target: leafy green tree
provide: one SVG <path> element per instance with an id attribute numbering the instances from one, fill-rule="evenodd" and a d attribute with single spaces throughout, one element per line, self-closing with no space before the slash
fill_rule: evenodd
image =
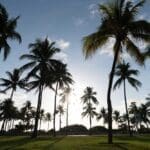
<path id="1" fill-rule="evenodd" d="M 122 83 L 123 85 L 124 94 L 125 108 L 127 116 L 128 126 L 128 130 L 131 137 L 132 135 L 132 133 L 130 127 L 130 123 L 128 109 L 127 101 L 126 90 L 126 81 L 133 87 L 134 87 L 137 91 L 139 86 L 140 88 L 142 84 L 141 83 L 141 82 L 134 78 L 134 76 L 138 76 L 139 72 L 138 70 L 133 69 L 132 70 L 130 65 L 129 63 L 125 63 L 123 60 L 123 63 L 117 65 L 116 68 L 115 73 L 114 73 L 117 78 L 116 82 L 114 84 L 114 88 L 115 90 L 117 86 L 119 88 Z"/>
<path id="2" fill-rule="evenodd" d="M 149 42 L 150 38 L 149 36 L 150 30 L 150 23 L 144 20 L 137 20 L 137 16 L 139 11 L 139 8 L 143 6 L 145 0 L 143 0 L 134 5 L 135 4 L 131 1 L 121 0 L 113 0 L 105 4 L 100 4 L 99 6 L 99 10 L 101 14 L 101 23 L 99 27 L 98 26 L 97 31 L 83 38 L 83 51 L 86 58 L 87 58 L 93 54 L 102 47 L 105 43 L 109 42 L 110 37 L 111 38 L 115 38 L 115 42 L 112 50 L 114 53 L 113 63 L 109 77 L 108 90 L 107 94 L 108 116 L 108 142 L 110 145 L 113 141 L 112 140 L 112 113 L 111 96 L 114 74 L 116 65 L 118 60 L 122 53 L 124 53 L 124 46 L 127 51 L 135 60 L 141 64 L 143 64 L 144 60 L 143 54 L 142 54 L 140 50 L 136 45 L 133 39 L 137 41 Z"/>
<path id="3" fill-rule="evenodd" d="M 25 79 L 21 78 L 21 76 L 22 72 L 18 69 L 14 69 L 12 73 L 8 71 L 6 73 L 8 77 L 8 79 L 2 78 L 0 78 L 0 82 L 1 80 L 0 86 L 5 87 L 1 92 L 5 92 L 4 93 L 9 90 L 11 89 L 12 90 L 11 92 L 10 99 L 14 98 L 13 97 L 14 92 L 17 90 L 17 86 L 18 87 L 22 89 L 25 89 Z"/>
<path id="4" fill-rule="evenodd" d="M 42 95 L 44 88 L 44 87 L 46 84 L 46 82 L 49 82 L 49 87 L 51 82 L 52 85 L 52 80 L 49 79 L 48 76 L 53 76 L 52 71 L 53 71 L 56 64 L 59 63 L 60 65 L 60 61 L 54 59 L 55 54 L 61 51 L 53 45 L 55 45 L 55 42 L 50 43 L 48 40 L 48 38 L 44 39 L 45 40 L 38 39 L 33 43 L 29 44 L 30 52 L 29 54 L 25 54 L 20 57 L 20 59 L 26 59 L 30 61 L 19 69 L 23 70 L 27 70 L 30 69 L 29 73 L 28 71 L 27 79 L 34 78 L 35 80 L 30 82 L 29 85 L 29 86 L 31 90 L 37 88 L 39 93 L 38 98 L 37 108 L 35 120 L 34 133 L 33 131 L 32 137 L 35 138 L 37 137 L 38 122 L 41 108 L 42 99 Z"/>
<path id="5" fill-rule="evenodd" d="M 11 47 L 10 46 L 8 42 L 10 40 L 15 40 L 19 41 L 20 44 L 21 42 L 21 38 L 20 34 L 16 31 L 17 23 L 17 22 L 19 18 L 19 16 L 15 18 L 9 18 L 9 15 L 5 7 L 1 4 L 0 5 L 0 51 L 3 50 L 3 57 L 5 61 L 7 57 L 10 52 Z"/>

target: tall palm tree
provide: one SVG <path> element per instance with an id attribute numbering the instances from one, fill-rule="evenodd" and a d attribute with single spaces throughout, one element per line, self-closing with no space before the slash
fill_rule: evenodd
<path id="1" fill-rule="evenodd" d="M 90 128 L 89 131 L 91 129 L 92 125 L 92 118 L 94 118 L 94 116 L 97 116 L 96 108 L 91 105 L 93 104 L 89 103 L 85 103 L 87 104 L 83 107 L 84 113 L 83 111 L 81 115 L 84 117 L 86 116 L 90 118 L 89 119 Z M 91 133 L 90 132 L 90 134 L 91 134 Z"/>
<path id="2" fill-rule="evenodd" d="M 45 40 L 38 39 L 33 43 L 29 44 L 30 52 L 29 54 L 25 54 L 20 57 L 20 59 L 26 59 L 30 61 L 19 69 L 23 70 L 27 70 L 30 69 L 30 71 L 27 76 L 27 80 L 28 79 L 33 76 L 34 76 L 35 80 L 32 85 L 32 82 L 30 82 L 32 88 L 31 89 L 38 87 L 38 91 L 39 93 L 37 107 L 35 122 L 34 131 L 32 135 L 33 138 L 37 137 L 37 133 L 39 116 L 40 111 L 41 107 L 42 97 L 43 89 L 46 82 L 47 81 L 49 81 L 49 87 L 50 85 L 50 77 L 48 80 L 47 76 L 51 75 L 52 78 L 52 70 L 54 70 L 54 66 L 58 63 L 60 64 L 60 61 L 54 59 L 55 54 L 61 51 L 53 45 L 55 45 L 55 42 L 50 43 L 48 39 L 49 38 L 43 39 Z"/>
<path id="3" fill-rule="evenodd" d="M 62 104 L 66 103 L 66 135 L 67 133 L 67 128 L 69 124 L 69 115 L 68 117 L 69 113 L 69 97 L 72 91 L 73 90 L 69 87 L 65 87 L 62 89 L 62 93 L 60 95 L 61 97 L 60 102 L 64 103 Z"/>
<path id="4" fill-rule="evenodd" d="M 87 105 L 82 109 L 86 110 L 82 113 L 82 117 L 83 116 L 89 115 L 90 127 L 91 130 L 92 121 L 92 119 L 97 113 L 95 111 L 96 108 L 92 106 L 92 103 L 98 105 L 99 102 L 98 101 L 96 97 L 96 93 L 97 94 L 94 90 L 93 92 L 93 88 L 91 87 L 86 87 L 86 90 L 85 88 L 84 93 L 82 97 L 81 96 L 81 101 L 84 102 L 82 103 Z"/>
<path id="5" fill-rule="evenodd" d="M 19 41 L 19 43 L 21 42 L 21 38 L 20 34 L 16 31 L 17 23 L 17 22 L 19 18 L 19 16 L 15 18 L 9 18 L 9 15 L 7 11 L 3 5 L 1 3 L 0 6 L 0 51 L 3 50 L 3 57 L 5 61 L 7 57 L 10 52 L 11 47 L 10 46 L 8 42 L 10 40 L 15 40 Z"/>
<path id="6" fill-rule="evenodd" d="M 61 122 L 62 124 L 61 118 L 63 114 L 64 116 L 64 111 L 65 113 L 63 106 L 62 105 L 58 105 L 57 109 L 57 113 L 59 113 L 59 130 L 61 130 Z"/>
<path id="7" fill-rule="evenodd" d="M 48 127 L 47 130 L 49 130 L 49 124 L 52 118 L 51 119 L 51 114 L 47 112 L 45 115 L 45 119 L 48 123 Z"/>
<path id="8" fill-rule="evenodd" d="M 128 130 L 131 137 L 132 135 L 132 133 L 130 127 L 130 123 L 128 109 L 127 101 L 126 90 L 126 81 L 133 87 L 134 87 L 137 91 L 139 86 L 140 88 L 142 84 L 141 83 L 141 82 L 134 78 L 134 76 L 138 76 L 139 72 L 138 70 L 133 69 L 132 70 L 130 65 L 129 63 L 125 63 L 123 60 L 123 63 L 117 65 L 116 68 L 115 73 L 114 73 L 117 78 L 118 78 L 115 83 L 114 85 L 114 89 L 116 89 L 117 86 L 119 88 L 122 83 L 123 85 L 124 94 L 125 108 L 127 116 L 128 124 Z"/>
<path id="9" fill-rule="evenodd" d="M 18 69 L 14 69 L 12 73 L 8 71 L 6 73 L 8 77 L 8 79 L 2 78 L 0 78 L 1 84 L 0 82 L 0 86 L 5 87 L 5 88 L 1 91 L 5 93 L 7 91 L 11 89 L 12 90 L 11 92 L 10 99 L 14 98 L 13 97 L 14 92 L 17 90 L 17 87 L 24 89 L 25 89 L 25 79 L 22 79 L 21 76 L 22 72 Z"/>
<path id="10" fill-rule="evenodd" d="M 62 63 L 57 65 L 56 64 L 55 69 L 53 73 L 55 75 L 54 77 L 54 81 L 56 84 L 55 91 L 54 106 L 53 122 L 54 134 L 55 137 L 55 120 L 56 112 L 57 98 L 58 90 L 65 87 L 65 86 L 69 87 L 70 84 L 73 84 L 73 81 L 72 76 L 69 72 L 67 68 L 67 65 Z"/>
<path id="11" fill-rule="evenodd" d="M 135 44 L 132 39 L 136 39 L 136 42 L 140 40 L 144 42 L 149 42 L 150 38 L 149 39 L 150 27 L 150 23 L 144 20 L 137 20 L 137 15 L 139 11 L 139 8 L 143 6 L 145 0 L 143 0 L 134 5 L 135 4 L 131 1 L 121 0 L 113 0 L 105 4 L 100 4 L 99 6 L 99 10 L 101 14 L 101 23 L 96 32 L 84 37 L 83 40 L 83 51 L 85 55 L 86 59 L 87 58 L 93 54 L 99 49 L 106 43 L 108 42 L 110 38 L 114 38 L 115 42 L 112 50 L 114 53 L 113 63 L 109 77 L 108 90 L 107 94 L 108 116 L 108 121 L 109 119 L 108 128 L 108 142 L 110 145 L 113 141 L 112 140 L 112 115 L 111 94 L 115 67 L 120 56 L 124 51 L 124 47 L 126 47 L 127 52 L 137 61 L 141 64 L 143 64 L 144 59 L 143 55 L 140 50 Z"/>

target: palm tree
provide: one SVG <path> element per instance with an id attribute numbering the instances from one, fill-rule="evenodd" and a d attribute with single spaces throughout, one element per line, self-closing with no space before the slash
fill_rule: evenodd
<path id="1" fill-rule="evenodd" d="M 91 129 L 92 125 L 92 118 L 94 118 L 94 116 L 97 116 L 97 112 L 95 111 L 96 109 L 97 108 L 93 107 L 91 103 L 86 103 L 86 106 L 83 107 L 84 113 L 83 111 L 81 115 L 84 117 L 86 116 L 90 118 L 89 119 L 90 128 L 89 131 Z M 91 134 L 91 133 L 90 132 L 90 134 Z"/>
<path id="2" fill-rule="evenodd" d="M 40 111 L 39 122 L 40 120 L 39 127 L 39 131 L 41 128 L 42 120 L 43 120 L 45 116 L 44 111 L 44 109 L 41 109 Z"/>
<path id="3" fill-rule="evenodd" d="M 125 108 L 127 116 L 128 126 L 128 130 L 131 137 L 132 135 L 132 133 L 130 127 L 129 115 L 128 110 L 127 102 L 126 89 L 126 81 L 133 87 L 137 90 L 138 90 L 138 87 L 141 87 L 141 82 L 140 82 L 132 76 L 138 76 L 139 72 L 138 70 L 133 69 L 132 70 L 130 65 L 129 63 L 125 63 L 123 60 L 123 63 L 117 65 L 116 69 L 114 74 L 116 74 L 114 75 L 118 77 L 118 78 L 115 83 L 114 86 L 114 90 L 115 90 L 117 86 L 119 88 L 122 83 L 123 83 L 124 94 Z"/>
<path id="4" fill-rule="evenodd" d="M 113 118 L 117 124 L 118 124 L 120 117 L 120 112 L 116 110 L 115 110 L 113 114 L 114 114 Z"/>
<path id="5" fill-rule="evenodd" d="M 149 108 L 150 106 L 150 94 L 148 94 L 148 96 L 146 98 L 147 101 L 146 104 Z"/>
<path id="6" fill-rule="evenodd" d="M 41 107 L 42 97 L 43 89 L 46 82 L 47 81 L 49 81 L 49 87 L 51 82 L 50 78 L 47 78 L 47 76 L 51 75 L 52 78 L 52 70 L 54 70 L 54 66 L 58 63 L 60 64 L 60 61 L 54 59 L 54 55 L 59 52 L 61 50 L 55 47 L 54 48 L 55 42 L 50 43 L 48 40 L 48 38 L 44 39 L 46 40 L 37 39 L 35 43 L 33 43 L 29 44 L 29 48 L 31 49 L 29 54 L 25 54 L 20 57 L 20 59 L 28 59 L 29 61 L 29 62 L 21 67 L 21 70 L 24 70 L 31 69 L 27 76 L 27 80 L 28 79 L 33 76 L 34 76 L 35 80 L 36 81 L 30 82 L 31 86 L 31 89 L 38 87 L 38 91 L 39 93 L 37 107 L 35 122 L 34 131 L 32 136 L 33 138 L 37 137 L 37 133 L 39 116 L 40 111 Z"/>
<path id="7" fill-rule="evenodd" d="M 17 90 L 17 87 L 24 89 L 25 89 L 25 79 L 22 79 L 21 76 L 22 72 L 18 69 L 14 69 L 12 73 L 8 71 L 6 73 L 8 77 L 8 79 L 2 78 L 0 78 L 1 84 L 0 82 L 0 86 L 4 87 L 6 88 L 1 91 L 4 92 L 4 93 L 9 90 L 11 89 L 12 90 L 11 92 L 10 99 L 14 98 L 13 97 L 14 92 Z"/>
<path id="8" fill-rule="evenodd" d="M 61 130 L 61 125 L 62 121 L 61 120 L 61 116 L 64 115 L 64 111 L 65 112 L 62 105 L 58 105 L 57 110 L 56 110 L 58 114 L 59 112 L 59 123 L 60 127 L 59 125 L 59 130 Z"/>
<path id="9" fill-rule="evenodd" d="M 60 95 L 61 97 L 60 102 L 64 103 L 62 104 L 66 103 L 66 136 L 67 134 L 67 128 L 69 124 L 69 115 L 68 117 L 69 113 L 69 96 L 71 93 L 72 89 L 69 87 L 65 87 L 62 89 L 62 93 Z"/>
<path id="10" fill-rule="evenodd" d="M 131 102 L 131 104 L 129 108 L 129 114 L 132 114 L 135 121 L 133 122 L 135 122 L 135 126 L 138 133 L 139 128 L 138 130 L 138 124 L 141 123 L 141 116 L 139 112 L 139 110 L 136 104 L 136 102 Z M 132 118 L 132 120 L 133 120 L 133 119 Z"/>
<path id="11" fill-rule="evenodd" d="M 56 84 L 55 91 L 54 106 L 53 122 L 54 134 L 55 137 L 55 120 L 56 112 L 57 98 L 58 90 L 65 87 L 65 86 L 69 87 L 70 84 L 73 84 L 72 75 L 68 72 L 67 65 L 62 63 L 61 63 L 57 65 L 56 64 L 55 69 L 53 73 L 55 75 L 54 77 L 54 81 Z"/>
<path id="12" fill-rule="evenodd" d="M 103 121 L 104 127 L 107 122 L 108 124 L 108 113 L 104 107 L 102 107 L 100 111 L 101 112 L 97 114 L 97 121 L 99 121 L 102 117 L 103 119 Z"/>
<path id="13" fill-rule="evenodd" d="M 84 105 L 86 103 L 91 103 L 98 104 L 99 103 L 96 97 L 96 93 L 97 94 L 94 90 L 93 92 L 93 88 L 91 87 L 86 87 L 85 91 L 84 89 L 84 94 L 81 98 L 82 101 Z"/>
<path id="14" fill-rule="evenodd" d="M 115 39 L 115 43 L 113 47 L 114 57 L 109 79 L 107 96 L 108 114 L 108 142 L 110 145 L 113 141 L 112 140 L 112 114 L 111 95 L 115 67 L 119 58 L 124 51 L 125 46 L 127 51 L 138 63 L 143 64 L 144 59 L 143 55 L 140 50 L 135 44 L 132 39 L 136 39 L 136 41 L 137 41 L 141 40 L 145 42 L 149 42 L 150 25 L 148 21 L 142 20 L 137 20 L 137 15 L 140 7 L 142 7 L 145 1 L 146 0 L 143 0 L 134 5 L 133 2 L 124 0 L 114 0 L 105 4 L 99 5 L 99 10 L 101 14 L 102 20 L 101 18 L 101 23 L 96 32 L 84 37 L 83 40 L 83 51 L 85 55 L 86 59 L 87 58 L 93 54 L 99 49 L 106 43 L 108 42 L 110 38 L 114 38 Z"/>
<path id="15" fill-rule="evenodd" d="M 9 44 L 8 41 L 11 40 L 15 40 L 19 41 L 20 44 L 21 41 L 21 37 L 19 33 L 17 31 L 16 33 L 17 22 L 19 18 L 19 16 L 15 18 L 9 18 L 9 15 L 7 11 L 3 5 L 1 3 L 0 6 L 0 52 L 3 48 L 3 57 L 5 61 L 7 57 L 10 52 L 10 48 L 11 49 Z"/>
<path id="16" fill-rule="evenodd" d="M 145 124 L 147 127 L 148 130 L 148 124 L 150 124 L 150 118 L 149 120 L 150 115 L 150 111 L 147 105 L 145 104 L 141 104 L 139 108 L 139 114 L 140 112 L 141 119 Z"/>
<path id="17" fill-rule="evenodd" d="M 4 132 L 2 131 L 6 130 L 8 122 L 9 120 L 10 122 L 13 118 L 14 120 L 17 113 L 18 112 L 16 107 L 14 106 L 14 102 L 10 99 L 5 99 L 0 105 L 0 114 L 1 118 L 3 121 L 1 128 L 1 132 Z"/>
<path id="18" fill-rule="evenodd" d="M 49 124 L 51 120 L 51 114 L 47 112 L 45 115 L 45 119 L 48 123 L 48 127 L 47 130 L 49 130 Z"/>

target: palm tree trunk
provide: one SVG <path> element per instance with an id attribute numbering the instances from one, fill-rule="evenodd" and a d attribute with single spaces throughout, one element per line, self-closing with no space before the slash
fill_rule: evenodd
<path id="1" fill-rule="evenodd" d="M 53 135 L 55 138 L 56 134 L 55 124 L 56 110 L 56 103 L 57 99 L 58 85 L 58 81 L 56 84 L 55 94 L 54 103 L 54 108 L 53 121 L 53 128 L 54 132 L 53 130 Z"/>
<path id="2" fill-rule="evenodd" d="M 41 85 L 40 84 L 39 89 L 38 102 L 37 107 L 35 120 L 35 124 L 33 134 L 32 133 L 32 138 L 36 138 L 37 136 L 38 124 L 40 112 L 42 99 L 43 86 Z"/>
<path id="3" fill-rule="evenodd" d="M 91 135 L 91 131 L 92 121 L 91 114 L 89 117 L 90 126 L 90 130 L 89 134 Z"/>
<path id="4" fill-rule="evenodd" d="M 124 94 L 125 106 L 127 118 L 128 123 L 128 127 L 129 135 L 132 136 L 131 128 L 130 127 L 130 123 L 129 116 L 127 102 L 126 93 L 126 89 L 125 78 L 124 80 Z"/>
<path id="5" fill-rule="evenodd" d="M 61 130 L 61 112 L 59 117 L 60 117 L 59 123 L 60 125 L 59 130 Z"/>
<path id="6" fill-rule="evenodd" d="M 13 88 L 10 96 L 11 101 L 12 99 L 14 94 L 14 90 Z"/>
<path id="7" fill-rule="evenodd" d="M 68 111 L 69 107 L 68 100 L 67 98 L 67 104 L 66 117 L 66 136 L 68 133 L 67 134 L 68 127 Z"/>
<path id="8" fill-rule="evenodd" d="M 117 61 L 120 48 L 121 44 L 119 41 L 118 41 L 116 45 L 115 44 L 116 48 L 115 54 L 114 58 L 111 71 L 109 77 L 109 81 L 107 94 L 107 98 L 108 112 L 108 143 L 111 144 L 113 143 L 112 138 L 112 109 L 111 98 L 111 94 L 113 82 L 114 74 Z"/>

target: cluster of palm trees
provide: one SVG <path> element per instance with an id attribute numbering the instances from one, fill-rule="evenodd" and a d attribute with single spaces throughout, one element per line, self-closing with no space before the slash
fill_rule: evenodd
<path id="1" fill-rule="evenodd" d="M 149 55 L 149 50 L 146 52 L 142 52 L 142 50 L 137 46 L 136 42 L 138 41 L 142 41 L 144 43 L 148 43 L 149 45 L 150 37 L 150 24 L 148 21 L 141 19 L 143 20 L 138 20 L 137 16 L 140 8 L 144 5 L 145 1 L 146 0 L 142 0 L 135 4 L 131 1 L 121 0 L 113 0 L 107 3 L 99 5 L 99 9 L 101 16 L 101 23 L 100 25 L 97 29 L 97 31 L 83 38 L 83 52 L 86 58 L 87 58 L 92 55 L 98 50 L 106 43 L 112 38 L 116 40 L 112 49 L 112 50 L 114 54 L 112 67 L 109 75 L 109 79 L 107 95 L 108 115 L 108 142 L 109 144 L 113 143 L 112 136 L 112 112 L 111 95 L 116 66 L 122 57 L 125 52 L 129 53 L 132 58 L 141 65 L 144 64 L 144 59 L 148 57 Z"/>
<path id="2" fill-rule="evenodd" d="M 136 102 L 131 102 L 130 106 L 128 108 L 127 106 L 127 102 L 125 103 L 126 113 L 122 114 L 117 110 L 113 110 L 112 117 L 112 121 L 115 121 L 115 123 L 118 127 L 118 129 L 124 129 L 128 131 L 131 136 L 133 134 L 133 130 L 135 133 L 136 131 L 138 132 L 142 127 L 145 128 L 145 125 L 149 130 L 150 120 L 150 98 L 148 97 L 145 99 L 149 100 L 144 104 L 140 104 L 140 106 L 138 106 L 137 107 Z M 94 104 L 97 106 L 99 103 L 96 97 L 96 92 L 94 92 L 92 87 L 88 87 L 84 90 L 84 94 L 81 98 L 81 100 L 85 106 L 83 108 L 82 116 L 85 117 L 85 116 L 89 117 L 89 123 L 90 127 L 89 132 L 92 126 L 92 119 L 95 117 L 97 121 L 101 120 L 102 118 L 103 122 L 103 126 L 105 127 L 105 124 L 108 124 L 108 113 L 107 109 L 103 107 L 101 108 L 99 114 L 96 110 L 96 107 L 92 105 Z M 118 80 L 115 82 L 118 83 Z M 116 87 L 116 84 L 113 86 Z M 128 126 L 128 130 L 127 128 Z M 118 70 L 118 67 L 117 68 Z"/>
<path id="3" fill-rule="evenodd" d="M 34 120 L 36 113 L 36 108 L 32 106 L 31 102 L 30 101 L 26 101 L 20 109 L 18 108 L 14 105 L 14 101 L 11 101 L 13 100 L 9 98 L 7 99 L 6 99 L 0 103 L 0 113 L 1 111 L 0 117 L 0 121 L 2 121 L 1 132 L 2 134 L 5 131 L 7 131 L 15 129 L 23 131 L 27 131 L 31 130 L 32 131 L 34 124 Z M 40 124 L 40 126 L 42 121 L 44 121 L 48 122 L 48 131 L 49 129 L 49 122 L 50 122 L 52 118 L 51 119 L 51 114 L 47 112 L 48 113 L 44 113 L 44 111 L 45 110 L 41 109 L 40 113 L 39 122 Z M 39 125 L 39 131 L 41 127 L 41 126 L 40 127 Z"/>
<path id="4" fill-rule="evenodd" d="M 32 136 L 33 138 L 37 136 L 38 123 L 39 121 L 41 109 L 42 100 L 42 96 L 44 89 L 48 87 L 49 88 L 55 92 L 54 111 L 53 119 L 54 125 L 54 136 L 55 134 L 55 123 L 56 107 L 56 103 L 58 92 L 58 90 L 63 88 L 65 87 L 69 87 L 73 82 L 72 76 L 69 72 L 67 68 L 67 65 L 55 58 L 55 54 L 60 52 L 61 50 L 60 49 L 55 47 L 55 42 L 50 42 L 47 37 L 43 41 L 42 39 L 38 39 L 33 43 L 29 44 L 29 48 L 30 50 L 28 54 L 25 54 L 20 57 L 21 61 L 22 60 L 26 59 L 28 62 L 24 65 L 19 68 L 15 69 L 12 73 L 10 72 L 6 72 L 8 76 L 8 79 L 1 78 L 1 83 L 0 85 L 4 87 L 5 88 L 0 91 L 4 93 L 10 89 L 12 90 L 10 98 L 11 101 L 13 98 L 14 92 L 16 91 L 17 87 L 22 88 L 28 91 L 35 90 L 38 92 L 38 100 L 37 107 L 35 115 L 35 121 L 34 130 Z M 4 52 L 4 59 L 6 59 L 8 54 L 9 54 L 10 48 L 9 44 L 7 42 L 8 39 L 16 39 L 20 41 L 21 43 L 21 36 L 15 31 L 18 17 L 14 19 L 10 19 L 8 18 L 8 14 L 4 6 L 0 5 L 0 18 L 2 22 L 0 24 L 0 47 Z M 23 72 L 27 72 L 24 78 L 20 78 Z"/>

